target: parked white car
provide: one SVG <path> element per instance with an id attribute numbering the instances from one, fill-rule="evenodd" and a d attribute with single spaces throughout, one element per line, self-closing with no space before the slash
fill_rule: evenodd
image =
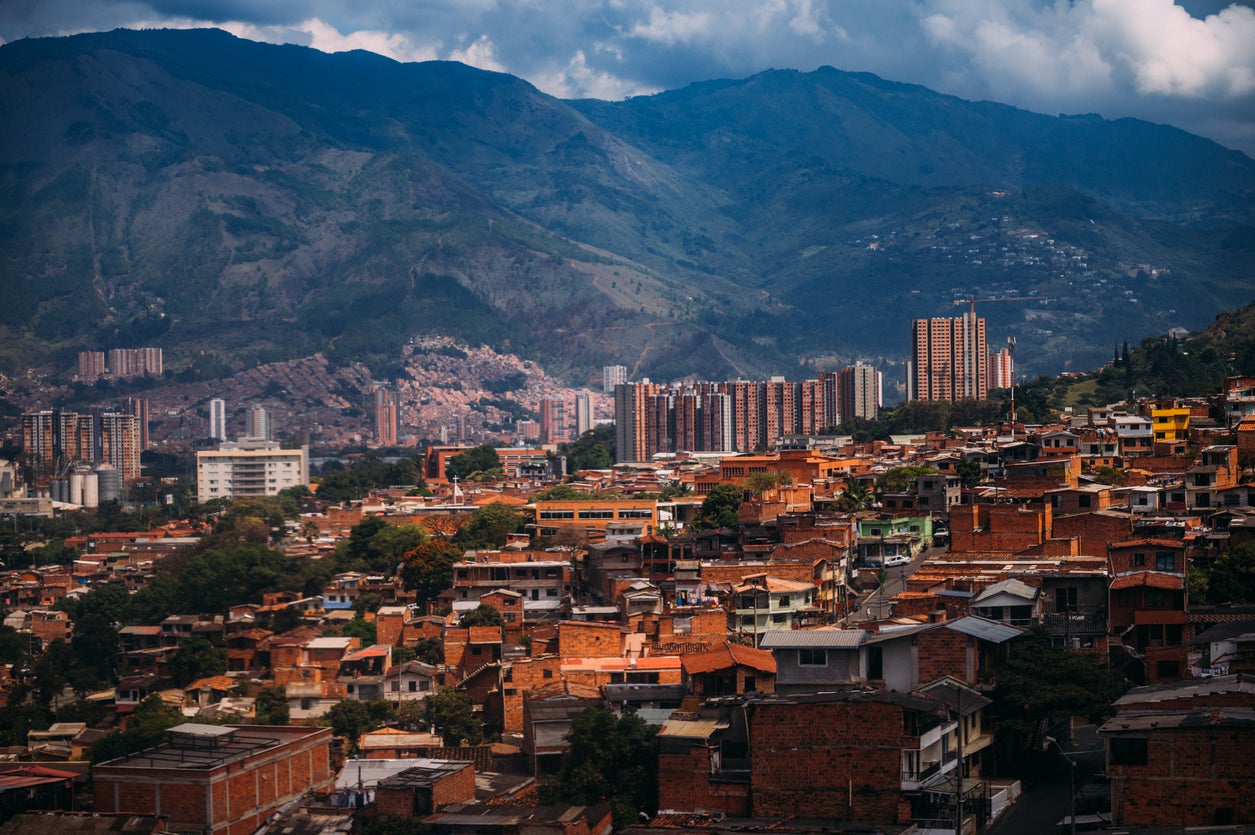
<path id="1" fill-rule="evenodd" d="M 884 567 L 889 568 L 904 565 L 908 565 L 911 561 L 911 557 L 907 555 L 895 555 L 885 558 L 884 563 Z"/>

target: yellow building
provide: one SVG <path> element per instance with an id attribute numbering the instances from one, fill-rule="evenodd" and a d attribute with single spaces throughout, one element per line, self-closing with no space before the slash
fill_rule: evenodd
<path id="1" fill-rule="evenodd" d="M 1154 437 L 1154 442 L 1186 441 L 1191 413 L 1191 409 L 1187 408 L 1154 408 L 1151 413 Z"/>

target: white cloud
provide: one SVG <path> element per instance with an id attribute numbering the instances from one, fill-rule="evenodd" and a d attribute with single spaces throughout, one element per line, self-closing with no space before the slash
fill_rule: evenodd
<path id="1" fill-rule="evenodd" d="M 589 66 L 584 51 L 577 51 L 568 63 L 560 69 L 541 73 L 532 80 L 536 87 L 556 97 L 563 98 L 593 98 L 607 100 L 619 100 L 632 96 L 659 92 L 658 88 L 644 86 L 607 72 L 595 70 Z"/>
<path id="2" fill-rule="evenodd" d="M 688 44 L 701 40 L 710 40 L 715 33 L 713 26 L 716 17 L 710 12 L 693 12 L 667 11 L 655 6 L 650 9 L 647 22 L 638 22 L 631 30 L 630 37 L 669 45 Z"/>
<path id="3" fill-rule="evenodd" d="M 481 69 L 498 72 L 507 72 L 506 68 L 497 58 L 494 45 L 487 35 L 481 35 L 478 39 L 463 49 L 455 49 L 448 53 L 447 59 L 461 62 Z"/>

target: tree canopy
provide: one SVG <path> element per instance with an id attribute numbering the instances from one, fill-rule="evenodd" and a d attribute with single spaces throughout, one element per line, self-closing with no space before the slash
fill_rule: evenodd
<path id="1" fill-rule="evenodd" d="M 613 465 L 615 454 L 615 427 L 611 424 L 603 424 L 590 429 L 573 442 L 560 444 L 558 448 L 559 454 L 567 458 L 568 471 L 573 472 L 589 469 L 608 469 Z"/>
<path id="2" fill-rule="evenodd" d="M 540 779 L 539 790 L 542 803 L 564 803 L 587 805 L 608 802 L 611 806 L 616 826 L 625 826 L 635 822 L 642 811 L 651 816 L 657 812 L 658 794 L 658 764 L 656 731 L 630 710 L 618 717 L 607 708 L 588 708 L 574 718 L 567 736 L 568 747 L 563 754 L 559 773 Z"/>
<path id="3" fill-rule="evenodd" d="M 701 529 L 726 527 L 735 528 L 739 522 L 739 510 L 745 491 L 741 486 L 733 484 L 718 484 L 711 488 L 704 499 L 699 511 L 699 517 L 694 527 Z"/>
<path id="4" fill-rule="evenodd" d="M 455 542 L 466 549 L 489 548 L 500 548 L 505 544 L 508 534 L 521 531 L 524 520 L 523 515 L 504 502 L 494 501 L 476 510 L 468 521 L 454 537 Z"/>
<path id="5" fill-rule="evenodd" d="M 474 474 L 490 471 L 500 467 L 500 460 L 496 449 L 487 443 L 470 449 L 456 456 L 452 456 L 446 463 L 446 474 L 451 479 L 465 480 Z"/>
<path id="6" fill-rule="evenodd" d="M 474 745 L 483 742 L 483 727 L 481 722 L 474 717 L 471 700 L 469 696 L 450 687 L 445 687 L 430 695 L 424 702 L 424 719 L 429 725 L 438 730 L 446 746 L 457 746 L 464 743 Z"/>

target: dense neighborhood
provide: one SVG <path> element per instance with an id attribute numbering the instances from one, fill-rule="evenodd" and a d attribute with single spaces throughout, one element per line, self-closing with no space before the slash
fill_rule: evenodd
<path id="1" fill-rule="evenodd" d="M 615 465 L 583 467 L 575 444 L 545 449 L 426 445 L 414 458 L 366 457 L 333 475 L 248 490 L 248 476 L 234 476 L 237 495 L 205 493 L 180 516 L 144 514 L 78 486 L 75 497 L 27 482 L 21 460 L 4 468 L 5 511 L 29 561 L 3 574 L 0 816 L 21 820 L 40 812 L 140 815 L 148 832 L 609 832 L 612 828 L 783 831 L 980 832 L 996 825 L 1035 784 L 1064 774 L 1072 797 L 1049 821 L 1146 829 L 1252 822 L 1252 763 L 1240 753 L 1255 740 L 1255 484 L 1243 477 L 1255 454 L 1255 378 L 1230 377 L 1215 397 L 1148 400 L 1068 411 L 1048 425 L 1003 422 L 857 443 L 850 434 L 795 436 L 752 453 L 669 452 Z M 595 428 L 581 442 L 613 436 Z"/>

